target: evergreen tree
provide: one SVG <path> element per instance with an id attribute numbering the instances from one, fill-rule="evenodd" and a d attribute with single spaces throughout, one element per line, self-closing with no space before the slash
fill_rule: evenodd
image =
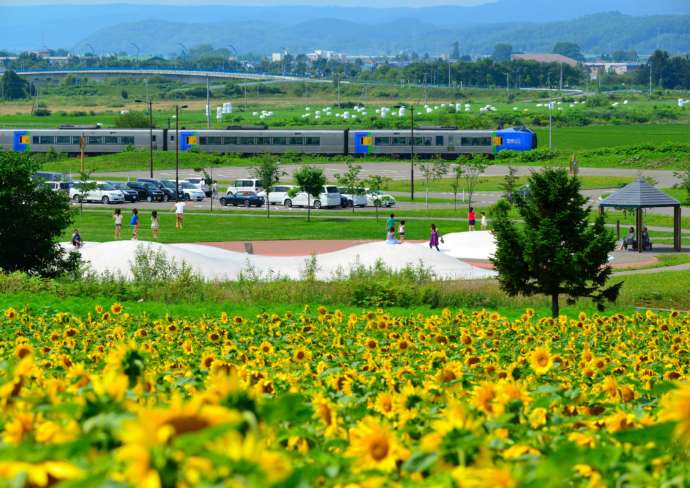
<path id="1" fill-rule="evenodd" d="M 510 61 L 512 56 L 513 51 L 513 47 L 509 44 L 505 44 L 501 43 L 496 45 L 492 55 L 492 59 L 497 62 Z"/>
<path id="2" fill-rule="evenodd" d="M 615 237 L 604 227 L 604 218 L 600 215 L 591 226 L 589 221 L 590 207 L 586 207 L 587 199 L 580 194 L 580 181 L 575 177 L 569 177 L 565 169 L 547 169 L 542 172 L 531 175 L 529 179 L 529 192 L 524 196 L 516 195 L 516 205 L 525 226 L 515 225 L 509 218 L 506 212 L 499 212 L 494 223 L 497 248 L 493 262 L 499 274 L 498 280 L 502 289 L 511 296 L 543 294 L 551 297 L 552 317 L 559 317 L 559 295 L 566 294 L 570 303 L 574 303 L 578 297 L 590 297 L 601 310 L 605 300 L 616 301 L 622 282 L 605 287 L 612 270 L 608 264 L 608 254 L 615 249 Z"/>
<path id="3" fill-rule="evenodd" d="M 553 53 L 562 55 L 568 57 L 577 61 L 584 61 L 585 59 L 578 44 L 571 42 L 557 42 L 553 49 Z"/>
<path id="4" fill-rule="evenodd" d="M 30 93 L 30 86 L 28 82 L 19 76 L 12 70 L 9 70 L 5 72 L 0 80 L 0 90 L 1 98 L 5 100 L 11 100 L 27 98 Z"/>
<path id="5" fill-rule="evenodd" d="M 31 179 L 41 167 L 26 155 L 12 152 L 0 152 L 0 231 L 0 269 L 10 272 L 19 270 L 47 276 L 58 274 L 69 269 L 68 263 L 74 265 L 75 261 L 63 261 L 64 253 L 57 244 L 57 240 L 72 221 L 72 216 L 67 195 L 62 192 L 55 192 L 46 185 Z"/>

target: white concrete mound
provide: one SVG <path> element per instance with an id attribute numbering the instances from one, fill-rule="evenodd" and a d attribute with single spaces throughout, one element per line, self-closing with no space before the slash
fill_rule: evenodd
<path id="1" fill-rule="evenodd" d="M 443 235 L 444 243 L 439 243 L 439 249 L 445 254 L 457 259 L 464 259 L 487 260 L 495 254 L 496 250 L 496 242 L 492 233 L 488 231 L 477 231 L 473 232 L 467 232 L 451 233 Z"/>
<path id="2" fill-rule="evenodd" d="M 173 259 L 178 263 L 185 262 L 204 278 L 212 280 L 236 280 L 242 272 L 251 272 L 264 278 L 269 276 L 296 279 L 302 278 L 311 256 L 298 256 L 284 257 L 253 255 L 197 244 L 163 244 L 151 242 L 122 240 L 102 243 L 86 243 L 80 252 L 84 261 L 88 262 L 93 270 L 99 273 L 108 272 L 132 278 L 131 267 L 140 246 L 148 252 L 163 251 L 169 260 Z M 448 253 L 442 253 L 414 244 L 389 244 L 382 241 L 360 245 L 337 251 L 316 256 L 316 278 L 322 280 L 333 280 L 339 275 L 346 275 L 357 266 L 372 267 L 380 260 L 388 269 L 401 270 L 407 266 L 422 267 L 430 271 L 439 279 L 481 279 L 495 277 L 495 272 L 474 267 L 455 258 Z M 68 244 L 63 244 L 67 250 L 72 247 Z"/>

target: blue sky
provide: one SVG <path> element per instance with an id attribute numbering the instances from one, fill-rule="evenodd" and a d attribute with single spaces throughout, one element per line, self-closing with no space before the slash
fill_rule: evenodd
<path id="1" fill-rule="evenodd" d="M 203 0 L 196 1 L 192 0 L 23 0 L 0 0 L 0 5 L 34 5 L 57 4 L 110 4 L 114 3 L 141 4 L 166 4 L 171 5 L 188 4 L 243 5 L 307 5 L 338 6 L 361 6 L 394 7 L 398 6 L 413 7 L 422 7 L 438 5 L 473 5 L 485 3 L 489 3 L 494 0 L 378 0 L 374 3 L 370 0 L 332 0 L 328 1 L 310 0 Z"/>

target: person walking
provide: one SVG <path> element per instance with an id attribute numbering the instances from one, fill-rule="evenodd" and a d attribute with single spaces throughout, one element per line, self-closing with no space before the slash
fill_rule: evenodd
<path id="1" fill-rule="evenodd" d="M 138 211 L 135 207 L 132 211 L 132 216 L 130 220 L 130 225 L 132 228 L 132 240 L 138 240 L 139 220 Z"/>
<path id="2" fill-rule="evenodd" d="M 118 208 L 114 210 L 113 218 L 114 220 L 114 238 L 117 240 L 121 239 L 121 234 L 123 217 L 121 211 L 122 210 Z"/>
<path id="3" fill-rule="evenodd" d="M 400 224 L 398 228 L 399 241 L 402 243 L 405 239 L 405 220 L 401 220 Z"/>
<path id="4" fill-rule="evenodd" d="M 151 230 L 153 239 L 158 240 L 160 227 L 157 210 L 152 210 L 151 215 Z"/>
<path id="5" fill-rule="evenodd" d="M 390 214 L 390 216 L 387 220 L 386 225 L 387 236 L 386 239 L 387 241 L 394 240 L 394 235 L 396 223 L 394 214 Z"/>
<path id="6" fill-rule="evenodd" d="M 429 242 L 429 246 L 431 249 L 435 248 L 436 250 L 440 252 L 439 245 L 439 241 L 443 243 L 443 239 L 440 236 L 437 228 L 435 224 L 431 224 L 431 233 Z"/>
<path id="7" fill-rule="evenodd" d="M 480 229 L 483 231 L 487 230 L 487 218 L 484 212 L 481 213 L 480 225 Z"/>
<path id="8" fill-rule="evenodd" d="M 476 218 L 476 214 L 473 207 L 469 207 L 468 218 L 468 223 L 469 231 L 475 231 Z"/>
<path id="9" fill-rule="evenodd" d="M 184 210 L 186 205 L 184 201 L 179 201 L 175 203 L 173 208 L 175 212 L 176 218 L 176 227 L 179 231 L 183 228 L 184 216 Z"/>

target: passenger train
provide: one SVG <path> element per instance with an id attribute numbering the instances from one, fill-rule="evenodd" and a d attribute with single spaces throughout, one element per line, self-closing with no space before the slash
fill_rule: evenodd
<path id="1" fill-rule="evenodd" d="M 480 154 L 495 155 L 504 150 L 525 151 L 533 149 L 537 146 L 536 134 L 525 126 L 495 130 L 459 130 L 453 127 L 427 127 L 414 129 L 414 141 L 410 130 L 372 129 L 321 130 L 275 130 L 264 127 L 229 127 L 223 130 L 183 129 L 179 131 L 179 151 L 184 152 L 188 151 L 249 154 L 262 153 L 294 153 L 336 155 L 385 155 L 404 156 L 413 153 L 420 156 L 438 155 L 451 157 L 463 154 Z M 175 129 L 108 129 L 95 126 L 63 126 L 57 129 L 0 129 L 0 150 L 37 153 L 53 150 L 60 153 L 79 154 L 82 136 L 85 154 L 101 154 L 121 152 L 129 148 L 149 149 L 150 145 L 157 151 L 175 151 L 177 143 Z"/>

